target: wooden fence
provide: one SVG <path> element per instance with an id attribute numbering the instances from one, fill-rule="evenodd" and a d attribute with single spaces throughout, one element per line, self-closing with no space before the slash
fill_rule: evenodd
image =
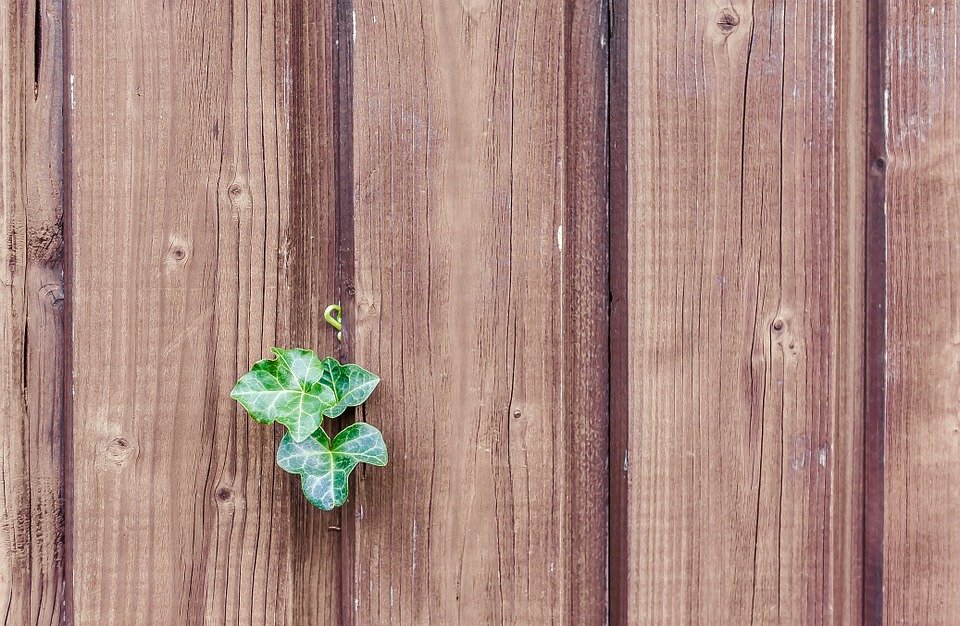
<path id="1" fill-rule="evenodd" d="M 6 0 L 0 11 L 0 610 L 9 624 L 352 623 L 958 623 L 960 616 L 960 7 L 954 0 L 761 0 L 672 2 L 629 0 L 328 0 Z M 308 347 L 362 364 L 384 378 L 374 397 L 356 416 L 381 426 L 391 452 L 390 466 L 358 471 L 347 507 L 327 514 L 311 508 L 273 458 L 282 431 L 252 423 L 228 395 L 235 379 L 274 345 Z M 332 301 L 345 306 L 345 335 L 339 343 L 321 314 Z"/>

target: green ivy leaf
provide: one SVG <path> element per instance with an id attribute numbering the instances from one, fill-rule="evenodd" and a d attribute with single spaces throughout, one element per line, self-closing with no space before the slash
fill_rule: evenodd
<path id="1" fill-rule="evenodd" d="M 354 364 L 341 365 L 335 358 L 325 358 L 322 363 L 323 373 L 321 381 L 333 389 L 336 397 L 335 403 L 330 407 L 324 410 L 324 415 L 333 418 L 339 417 L 347 408 L 361 405 L 368 399 L 381 380 L 378 376 Z"/>
<path id="2" fill-rule="evenodd" d="M 256 362 L 251 370 L 239 380 L 231 393 L 231 397 L 240 403 L 256 421 L 267 424 L 277 422 L 286 426 L 293 440 L 299 442 L 306 439 L 319 428 L 323 414 L 338 403 L 338 398 L 332 386 L 324 383 L 322 379 L 326 371 L 316 354 L 309 350 L 272 348 L 277 359 L 266 359 Z"/>
<path id="3" fill-rule="evenodd" d="M 310 503 L 323 510 L 330 510 L 343 504 L 347 500 L 349 476 L 358 463 L 362 462 L 378 466 L 386 466 L 388 458 L 386 446 L 380 431 L 373 426 L 364 422 L 350 424 L 331 441 L 322 428 L 303 441 L 297 442 L 288 433 L 282 440 L 277 451 L 276 462 L 283 470 L 300 475 L 303 492 Z"/>

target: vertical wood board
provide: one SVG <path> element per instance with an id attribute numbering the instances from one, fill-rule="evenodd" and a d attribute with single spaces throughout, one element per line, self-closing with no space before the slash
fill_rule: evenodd
<path id="1" fill-rule="evenodd" d="M 353 496 L 356 524 L 353 611 L 358 622 L 528 622 L 594 616 L 605 607 L 604 548 L 592 529 L 578 528 L 589 516 L 606 526 L 605 402 L 588 403 L 582 390 L 604 385 L 606 366 L 602 345 L 583 350 L 584 362 L 575 364 L 566 315 L 606 327 L 606 305 L 576 300 L 604 293 L 605 278 L 582 260 L 589 257 L 603 267 L 605 210 L 594 186 L 603 177 L 603 152 L 587 133 L 602 129 L 592 55 L 603 55 L 602 13 L 592 3 L 562 4 L 407 2 L 389 5 L 357 1 L 354 37 L 354 228 L 358 362 L 381 373 L 384 383 L 359 416 L 382 428 L 392 454 L 389 467 L 361 470 Z M 585 181 L 568 178 L 571 152 L 582 149 L 573 171 Z M 575 454 L 594 461 L 577 477 Z M 571 115 L 592 131 L 570 127 Z M 576 271 L 586 272 L 583 283 L 573 286 Z M 582 111 L 570 86 L 580 86 Z M 570 60 L 570 54 L 583 54 L 583 66 Z M 571 79 L 570 67 L 582 67 L 583 74 Z M 569 144 L 571 136 L 585 141 L 580 148 Z"/>
<path id="2" fill-rule="evenodd" d="M 273 458 L 282 430 L 253 423 L 228 396 L 236 377 L 279 342 L 317 342 L 316 348 L 331 348 L 316 321 L 316 311 L 329 297 L 327 250 L 330 202 L 323 185 L 331 179 L 325 133 L 330 122 L 328 98 L 312 103 L 302 89 L 314 84 L 326 89 L 330 17 L 316 9 L 279 1 L 229 3 L 77 3 L 70 6 L 68 64 L 73 323 L 73 568 L 75 620 L 105 623 L 212 621 L 255 623 L 325 620 L 336 613 L 336 581 L 327 561 L 340 541 L 327 527 L 335 524 L 305 506 L 295 481 L 276 466 Z M 307 129 L 290 140 L 293 121 Z"/>
<path id="3" fill-rule="evenodd" d="M 11 623 L 60 623 L 65 599 L 62 427 L 64 337 L 63 212 L 61 197 L 62 157 L 61 93 L 62 5 L 50 0 L 7 3 L 0 11 L 0 492 L 0 614 Z"/>
<path id="4" fill-rule="evenodd" d="M 282 88 L 289 91 L 290 104 L 289 125 L 278 132 L 286 138 L 290 156 L 283 176 L 290 190 L 289 222 L 281 224 L 280 263 L 282 268 L 278 298 L 280 313 L 277 344 L 286 347 L 303 347 L 315 350 L 320 355 L 338 355 L 341 345 L 322 315 L 327 305 L 337 302 L 338 248 L 337 230 L 338 162 L 336 143 L 337 117 L 335 102 L 339 91 L 349 88 L 339 83 L 336 48 L 338 41 L 335 9 L 328 2 L 289 2 L 287 17 L 290 22 L 289 59 L 276 59 L 277 71 L 282 73 Z M 341 612 L 342 544 L 352 539 L 344 535 L 342 511 L 324 512 L 312 508 L 302 495 L 298 478 L 291 477 L 292 484 L 290 565 L 291 571 L 293 623 L 333 625 L 339 623 Z"/>
<path id="5" fill-rule="evenodd" d="M 960 8 L 949 2 L 911 2 L 885 1 L 885 66 L 883 70 L 883 110 L 885 157 L 884 211 L 886 223 L 886 378 L 883 555 L 884 622 L 951 623 L 960 615 L 960 598 L 956 592 L 960 581 L 960 491 L 957 486 L 960 469 L 960 323 L 957 268 L 960 264 L 957 242 L 960 237 L 960 147 L 960 115 L 954 102 L 960 97 Z"/>
<path id="6" fill-rule="evenodd" d="M 655 13 L 641 3 L 629 4 L 626 89 L 628 189 L 621 223 L 626 230 L 627 400 L 626 488 L 627 548 L 626 618 L 630 621 L 778 621 L 855 620 L 859 614 L 861 401 L 862 377 L 863 46 L 855 28 L 863 23 L 862 3 L 754 2 L 661 5 Z"/>

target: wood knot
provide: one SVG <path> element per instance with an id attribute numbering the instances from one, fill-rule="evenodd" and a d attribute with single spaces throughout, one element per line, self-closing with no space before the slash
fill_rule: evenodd
<path id="1" fill-rule="evenodd" d="M 243 194 L 243 186 L 237 183 L 234 183 L 228 186 L 228 193 L 231 198 L 235 199 L 239 199 Z"/>
<path id="2" fill-rule="evenodd" d="M 732 7 L 728 7 L 721 10 L 717 16 L 716 23 L 721 33 L 728 35 L 732 34 L 738 27 L 740 23 L 740 18 L 736 11 Z"/>
<path id="3" fill-rule="evenodd" d="M 184 264 L 190 255 L 190 245 L 189 241 L 175 234 L 170 234 L 168 241 L 168 247 L 165 262 L 169 269 L 177 268 Z"/>
<path id="4" fill-rule="evenodd" d="M 58 308 L 62 307 L 65 295 L 62 285 L 54 283 L 48 283 L 41 287 L 38 293 L 43 299 L 49 299 L 50 303 L 54 308 Z"/>
<path id="5" fill-rule="evenodd" d="M 108 444 L 105 451 L 105 456 L 107 460 L 117 465 L 120 465 L 127 461 L 134 453 L 133 447 L 124 437 L 114 437 Z"/>
<path id="6" fill-rule="evenodd" d="M 803 338 L 797 334 L 803 331 L 803 326 L 796 324 L 791 311 L 783 310 L 769 322 L 769 339 L 782 350 L 785 357 L 792 358 L 796 356 L 802 349 L 803 345 Z"/>
<path id="7" fill-rule="evenodd" d="M 216 497 L 217 501 L 222 503 L 230 501 L 232 499 L 233 493 L 231 489 L 225 486 L 217 489 L 216 493 Z"/>

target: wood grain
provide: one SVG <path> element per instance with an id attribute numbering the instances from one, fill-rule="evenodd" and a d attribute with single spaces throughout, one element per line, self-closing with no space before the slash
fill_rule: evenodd
<path id="1" fill-rule="evenodd" d="M 572 530 L 588 513 L 604 521 L 605 506 L 595 511 L 596 496 L 605 497 L 605 450 L 606 408 L 602 399 L 588 408 L 582 394 L 605 375 L 604 347 L 593 346 L 578 363 L 564 340 L 574 308 L 580 324 L 596 321 L 602 336 L 607 304 L 575 299 L 604 290 L 602 270 L 585 267 L 589 257 L 602 268 L 604 208 L 596 195 L 596 178 L 603 170 L 603 155 L 591 155 L 594 137 L 578 152 L 576 171 L 588 179 L 582 193 L 571 189 L 579 179 L 569 179 L 571 140 L 602 128 L 597 111 L 594 61 L 571 63 L 569 54 L 597 54 L 602 33 L 586 21 L 604 19 L 592 2 L 579 3 L 568 13 L 561 3 L 413 2 L 386 4 L 357 0 L 354 45 L 354 139 L 356 303 L 356 360 L 382 374 L 383 384 L 359 416 L 383 429 L 392 456 L 389 467 L 362 470 L 354 488 L 355 538 L 352 609 L 357 623 L 539 623 L 595 616 L 605 603 L 604 553 L 592 533 L 579 545 Z M 568 115 L 575 85 L 582 87 L 584 129 L 570 129 Z M 595 474 L 572 481 L 577 455 L 598 461 L 585 470 Z M 585 494 L 583 513 L 574 517 L 572 497 L 590 484 L 600 492 Z M 582 291 L 566 292 L 578 270 L 590 274 Z M 574 33 L 597 37 L 581 46 L 571 38 Z M 569 67 L 583 67 L 583 73 L 570 80 Z"/>
<path id="2" fill-rule="evenodd" d="M 64 597 L 64 528 L 61 412 L 63 400 L 64 316 L 63 251 L 61 91 L 62 87 L 62 4 L 50 0 L 6 3 L 0 11 L 0 237 L 0 463 L 0 614 L 5 624 L 61 622 Z"/>
<path id="3" fill-rule="evenodd" d="M 891 0 L 883 3 L 886 14 L 883 112 L 886 152 L 873 155 L 885 159 L 886 274 L 886 376 L 883 579 L 885 623 L 954 624 L 960 615 L 960 597 L 956 592 L 960 581 L 960 491 L 956 490 L 960 466 L 960 319 L 957 285 L 960 183 L 960 114 L 952 103 L 960 96 L 960 45 L 956 39 L 960 23 L 960 7 L 951 2 L 904 2 Z"/>
<path id="4" fill-rule="evenodd" d="M 609 281 L 609 408 L 610 414 L 608 468 L 609 483 L 608 524 L 608 539 L 609 623 L 618 625 L 628 623 L 630 618 L 630 565 L 629 490 L 627 467 L 630 426 L 629 328 L 628 287 L 630 276 L 628 269 L 630 259 L 628 236 L 630 150 L 629 117 L 629 0 L 610 0 L 609 5 L 609 31 L 611 36 L 608 67 L 609 171 L 608 193 L 609 213 L 608 243 Z"/>
<path id="5" fill-rule="evenodd" d="M 19 0 L 0 9 L 0 604 L 5 623 L 651 623 L 670 622 L 951 623 L 960 613 L 960 498 L 954 486 L 960 454 L 960 313 L 954 295 L 960 160 L 954 102 L 960 95 L 960 8 L 944 0 L 641 2 L 401 1 L 74 2 Z M 316 512 L 272 459 L 281 432 L 252 423 L 227 396 L 236 377 L 275 345 L 308 346 L 381 372 L 383 385 L 357 417 L 381 427 L 392 453 L 389 467 L 359 469 L 342 512 Z M 346 305 L 346 340 L 340 343 L 321 317 L 327 303 Z"/>
<path id="6" fill-rule="evenodd" d="M 639 2 L 629 4 L 627 79 L 628 184 L 626 208 L 626 290 L 629 441 L 625 458 L 628 542 L 627 618 L 629 622 L 856 622 L 859 606 L 862 388 L 863 90 L 863 3 L 815 2 L 758 2 L 659 4 L 656 11 Z"/>
<path id="7" fill-rule="evenodd" d="M 337 355 L 341 348 L 334 331 L 322 317 L 326 306 L 340 300 L 337 285 L 339 247 L 337 238 L 338 220 L 337 206 L 340 187 L 336 139 L 339 123 L 335 104 L 341 90 L 337 67 L 337 32 L 336 13 L 328 2 L 289 2 L 287 15 L 290 25 L 289 59 L 277 58 L 277 65 L 289 75 L 290 125 L 287 131 L 290 157 L 286 176 L 291 196 L 288 222 L 281 225 L 282 237 L 283 270 L 280 281 L 278 343 L 286 347 L 299 346 L 309 347 L 324 355 Z M 351 540 L 343 531 L 344 523 L 340 512 L 323 512 L 315 509 L 302 497 L 298 479 L 292 477 L 291 531 L 292 624 L 338 624 L 341 606 L 341 543 Z"/>
<path id="8" fill-rule="evenodd" d="M 565 195 L 561 259 L 563 318 L 563 416 L 568 428 L 566 441 L 575 443 L 577 452 L 566 461 L 567 479 L 566 488 L 568 518 L 565 541 L 572 551 L 565 575 L 568 585 L 566 615 L 573 624 L 605 624 L 609 617 L 608 562 L 609 516 L 610 360 L 609 337 L 610 282 L 608 177 L 607 88 L 609 54 L 608 9 L 605 3 L 591 0 L 567 3 L 565 29 Z"/>
<path id="9" fill-rule="evenodd" d="M 866 39 L 867 55 L 866 95 L 866 160 L 867 182 L 865 192 L 864 293 L 865 297 L 864 368 L 864 392 L 863 597 L 863 621 L 868 624 L 883 624 L 884 587 L 883 574 L 884 548 L 884 492 L 886 381 L 887 372 L 886 333 L 887 329 L 885 172 L 886 168 L 885 74 L 886 22 L 885 0 L 872 0 L 867 3 Z"/>
<path id="10" fill-rule="evenodd" d="M 309 103 L 304 89 L 324 82 L 330 41 L 325 14 L 287 2 L 161 3 L 143 1 L 128 3 L 75 3 L 69 8 L 68 119 L 73 301 L 73 567 L 75 619 L 79 623 L 290 622 L 327 621 L 336 590 L 324 558 L 337 544 L 328 519 L 306 509 L 292 479 L 276 467 L 273 457 L 281 432 L 253 423 L 227 395 L 237 377 L 279 341 L 320 341 L 316 312 L 329 298 L 325 254 L 331 202 L 322 185 L 330 179 L 325 134 L 329 108 Z M 294 121 L 306 130 L 291 133 Z"/>

